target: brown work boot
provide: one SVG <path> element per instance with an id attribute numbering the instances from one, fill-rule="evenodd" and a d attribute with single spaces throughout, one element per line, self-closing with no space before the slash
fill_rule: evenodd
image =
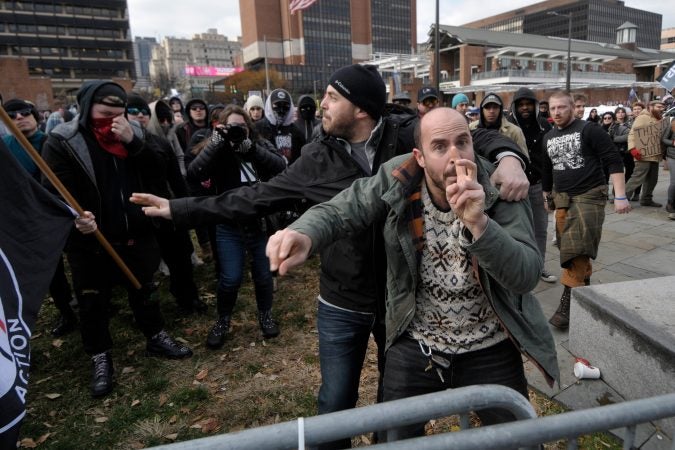
<path id="1" fill-rule="evenodd" d="M 565 285 L 563 293 L 561 297 L 559 306 L 553 316 L 549 319 L 549 323 L 555 327 L 562 330 L 566 330 L 568 328 L 569 324 L 570 302 L 571 298 L 571 288 Z"/>

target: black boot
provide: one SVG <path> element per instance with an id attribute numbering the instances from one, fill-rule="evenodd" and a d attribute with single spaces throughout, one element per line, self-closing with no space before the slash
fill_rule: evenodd
<path id="1" fill-rule="evenodd" d="M 278 324 L 273 320 L 272 316 L 271 309 L 270 310 L 260 311 L 258 314 L 258 318 L 261 330 L 264 338 L 268 339 L 276 337 L 280 334 L 280 330 Z"/>
<path id="2" fill-rule="evenodd" d="M 75 316 L 71 310 L 70 314 L 61 314 L 54 327 L 51 331 L 52 337 L 60 337 L 70 333 L 76 329 L 77 320 Z"/>
<path id="3" fill-rule="evenodd" d="M 169 336 L 166 331 L 162 330 L 147 341 L 146 348 L 146 356 L 160 356 L 172 359 L 179 359 L 191 357 L 193 353 L 190 348 L 177 342 Z"/>
<path id="4" fill-rule="evenodd" d="M 112 391 L 113 383 L 113 374 L 114 372 L 113 363 L 110 352 L 98 353 L 92 357 L 93 371 L 91 386 L 91 396 L 95 398 L 103 397 Z"/>
<path id="5" fill-rule="evenodd" d="M 230 328 L 230 315 L 226 315 L 219 318 L 215 323 L 207 335 L 207 339 L 206 343 L 207 347 L 213 349 L 217 349 L 221 348 L 224 344 L 225 340 Z"/>
<path id="6" fill-rule="evenodd" d="M 570 299 L 571 301 L 571 288 L 565 285 L 563 293 L 561 297 L 559 306 L 553 316 L 549 319 L 549 323 L 555 327 L 562 330 L 566 330 L 569 325 Z"/>

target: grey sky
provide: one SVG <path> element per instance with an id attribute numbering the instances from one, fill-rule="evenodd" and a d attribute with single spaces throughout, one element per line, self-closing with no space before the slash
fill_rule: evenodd
<path id="1" fill-rule="evenodd" d="M 136 36 L 161 37 L 166 36 L 187 37 L 204 32 L 209 28 L 217 28 L 220 33 L 233 40 L 241 34 L 241 24 L 239 16 L 239 0 L 234 0 L 128 0 L 129 12 L 132 34 Z M 512 0 L 507 2 L 472 0 L 440 0 L 440 24 L 457 25 L 511 10 L 536 2 L 536 0 Z M 663 28 L 675 27 L 675 8 L 672 4 L 672 0 L 625 0 L 626 6 L 663 14 Z M 435 0 L 417 0 L 418 34 L 418 42 L 426 42 L 428 29 L 435 20 Z"/>

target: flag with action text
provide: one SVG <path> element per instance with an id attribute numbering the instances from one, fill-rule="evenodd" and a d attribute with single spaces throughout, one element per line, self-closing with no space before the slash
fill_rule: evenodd
<path id="1" fill-rule="evenodd" d="M 30 339 L 38 312 L 56 268 L 68 235 L 73 225 L 74 215 L 69 208 L 46 190 L 22 168 L 0 139 L 0 203 L 2 207 L 0 218 L 0 449 L 16 448 L 20 424 L 25 415 L 30 361 Z"/>
<path id="2" fill-rule="evenodd" d="M 290 12 L 291 14 L 295 14 L 295 12 L 304 10 L 316 2 L 318 0 L 291 0 L 289 6 Z"/>

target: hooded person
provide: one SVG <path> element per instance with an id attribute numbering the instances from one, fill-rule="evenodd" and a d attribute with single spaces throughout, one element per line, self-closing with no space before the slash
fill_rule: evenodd
<path id="1" fill-rule="evenodd" d="M 497 130 L 501 134 L 513 140 L 521 149 L 526 156 L 528 153 L 527 147 L 523 133 L 518 126 L 505 119 L 503 113 L 504 109 L 502 99 L 497 94 L 490 92 L 485 97 L 480 104 L 480 112 L 478 121 L 473 122 L 469 125 L 471 130 L 481 128 Z"/>
<path id="2" fill-rule="evenodd" d="M 520 128 L 524 136 L 530 159 L 530 163 L 525 170 L 530 184 L 528 192 L 530 203 L 532 207 L 535 237 L 539 251 L 545 261 L 547 238 L 548 214 L 544 207 L 542 189 L 542 174 L 545 149 L 542 148 L 543 137 L 552 127 L 546 119 L 540 116 L 539 103 L 533 91 L 523 86 L 516 91 L 510 108 L 511 114 L 508 120 Z M 541 280 L 553 283 L 558 279 L 544 268 L 541 275 Z"/>
<path id="3" fill-rule="evenodd" d="M 148 177 L 145 181 L 160 195 L 172 198 L 187 197 L 187 187 L 173 148 L 163 133 L 163 129 L 159 122 L 164 123 L 174 116 L 165 102 L 156 102 L 152 104 L 156 107 L 158 103 L 161 117 L 158 122 L 157 114 L 142 97 L 134 93 L 128 94 L 127 113 L 129 120 L 137 120 L 144 130 L 144 144 L 159 156 L 157 168 L 153 178 Z M 193 248 L 189 232 L 185 229 L 177 229 L 170 224 L 162 221 L 154 228 L 154 233 L 159 245 L 161 256 L 169 270 L 170 285 L 169 290 L 176 300 L 179 312 L 183 315 L 188 315 L 195 311 L 202 312 L 206 311 L 207 306 L 199 297 L 199 293 L 193 277 L 193 269 L 191 259 Z M 154 119 L 153 129 L 159 129 L 158 135 L 149 128 Z"/>
<path id="4" fill-rule="evenodd" d="M 261 97 L 256 95 L 251 95 L 247 100 L 244 106 L 244 108 L 249 115 L 249 116 L 254 123 L 260 120 L 264 117 L 264 103 Z"/>
<path id="5" fill-rule="evenodd" d="M 300 155 L 301 149 L 307 142 L 302 133 L 293 123 L 294 107 L 292 99 L 289 93 L 283 89 L 274 89 L 266 101 L 264 111 L 265 117 L 254 124 L 257 131 L 261 137 L 271 142 L 277 150 L 287 161 L 290 166 Z"/>
<path id="6" fill-rule="evenodd" d="M 209 127 L 208 118 L 208 107 L 205 101 L 200 99 L 193 99 L 187 102 L 185 115 L 187 116 L 187 120 L 178 126 L 176 132 L 180 145 L 185 153 L 188 149 L 191 141 L 194 134 L 200 130 Z"/>
<path id="7" fill-rule="evenodd" d="M 303 95 L 298 99 L 297 114 L 297 118 L 294 123 L 297 128 L 302 132 L 303 136 L 307 142 L 310 142 L 315 135 L 315 129 L 320 124 L 320 120 L 316 116 L 316 112 L 317 108 L 315 100 L 309 95 Z"/>
<path id="8" fill-rule="evenodd" d="M 154 135 L 163 137 L 168 141 L 172 148 L 178 162 L 180 171 L 184 178 L 186 174 L 184 158 L 184 153 L 176 134 L 177 125 L 175 124 L 173 112 L 168 104 L 162 100 L 158 100 L 149 104 L 151 116 L 148 124 L 146 130 Z"/>
<path id="9" fill-rule="evenodd" d="M 113 82 L 97 80 L 85 82 L 77 93 L 80 113 L 76 120 L 58 125 L 50 134 L 43 147 L 43 158 L 63 184 L 83 208 L 84 213 L 77 219 L 66 248 L 79 308 L 83 349 L 91 356 L 92 365 L 91 396 L 101 397 L 111 393 L 113 385 L 112 337 L 109 330 L 109 308 L 113 286 L 120 285 L 126 287 L 128 300 L 138 328 L 146 336 L 146 354 L 171 358 L 184 358 L 193 355 L 189 348 L 175 341 L 166 333 L 153 280 L 153 276 L 160 258 L 153 225 L 138 206 L 129 202 L 130 193 L 150 188 L 145 181 L 154 177 L 160 163 L 158 155 L 143 143 L 143 130 L 134 122 L 126 119 L 127 95 L 121 86 Z M 141 284 L 140 290 L 130 285 L 110 257 L 101 247 L 93 233 L 99 228 Z M 54 190 L 50 183 L 45 183 L 48 188 Z"/>

